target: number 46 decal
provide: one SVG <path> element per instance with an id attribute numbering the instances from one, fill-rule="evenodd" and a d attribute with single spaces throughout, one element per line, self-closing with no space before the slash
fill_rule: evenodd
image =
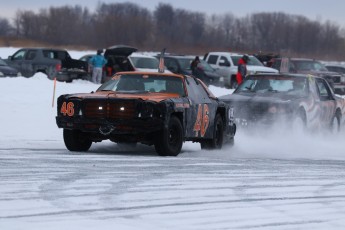
<path id="1" fill-rule="evenodd" d="M 61 107 L 60 111 L 64 116 L 68 115 L 69 116 L 73 116 L 74 114 L 74 103 L 72 102 L 67 102 L 69 103 L 63 102 L 62 106 Z"/>
<path id="2" fill-rule="evenodd" d="M 203 107 L 200 103 L 198 107 L 197 117 L 196 121 L 194 125 L 195 136 L 198 137 L 199 135 L 199 130 L 200 132 L 200 136 L 203 137 L 204 137 L 205 134 L 209 125 L 209 108 L 207 104 L 204 104 Z"/>

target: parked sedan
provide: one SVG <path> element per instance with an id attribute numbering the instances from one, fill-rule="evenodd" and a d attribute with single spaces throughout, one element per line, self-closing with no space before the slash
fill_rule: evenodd
<path id="1" fill-rule="evenodd" d="M 271 126 L 276 124 L 280 125 L 284 124 L 289 128 L 291 124 L 295 124 L 298 120 L 303 127 L 311 130 L 328 129 L 339 131 L 343 123 L 344 113 L 344 99 L 334 95 L 328 83 L 324 78 L 307 75 L 287 74 L 267 75 L 256 75 L 248 76 L 240 86 L 235 90 L 233 94 L 220 97 L 220 99 L 234 107 L 235 115 L 235 121 L 240 125 L 248 127 L 257 126 Z"/>
<path id="2" fill-rule="evenodd" d="M 4 61 L 0 58 L 0 77 L 15 77 L 22 76 L 22 74 L 16 69 L 12 67 L 11 67 Z"/>

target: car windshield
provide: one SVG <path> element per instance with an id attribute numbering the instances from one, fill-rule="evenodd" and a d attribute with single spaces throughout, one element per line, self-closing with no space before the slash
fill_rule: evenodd
<path id="1" fill-rule="evenodd" d="M 307 94 L 308 88 L 307 80 L 305 77 L 275 76 L 253 76 L 245 79 L 243 83 L 236 89 L 235 93 L 246 92 L 264 93 L 268 92 L 281 93 L 286 93 L 299 95 L 303 94 Z"/>
<path id="2" fill-rule="evenodd" d="M 256 66 L 263 66 L 263 65 L 257 58 L 253 56 L 249 56 L 249 59 L 247 65 Z M 243 55 L 234 55 L 236 56 L 231 56 L 231 58 L 234 64 L 235 65 L 237 66 L 239 61 L 242 56 Z"/>
<path id="3" fill-rule="evenodd" d="M 7 66 L 6 62 L 1 59 L 0 60 L 0 66 Z"/>
<path id="4" fill-rule="evenodd" d="M 189 70 L 191 69 L 190 67 L 191 63 L 193 60 L 193 58 L 181 58 L 177 59 L 181 67 L 181 69 Z"/>
<path id="5" fill-rule="evenodd" d="M 179 96 L 184 96 L 185 92 L 182 78 L 170 76 L 153 75 L 143 74 L 127 74 L 123 75 L 116 75 L 109 81 L 100 86 L 96 91 L 112 91 L 124 93 L 173 93 L 181 95 Z"/>
<path id="6" fill-rule="evenodd" d="M 130 56 L 129 58 L 130 58 L 134 66 L 134 67 L 138 68 L 151 69 L 158 69 L 159 63 L 159 62 L 156 58 L 144 57 L 134 57 Z"/>
<path id="7" fill-rule="evenodd" d="M 296 60 L 292 61 L 296 70 L 299 71 L 312 71 L 310 70 L 317 71 L 327 71 L 327 70 L 322 63 L 316 61 L 310 60 Z"/>

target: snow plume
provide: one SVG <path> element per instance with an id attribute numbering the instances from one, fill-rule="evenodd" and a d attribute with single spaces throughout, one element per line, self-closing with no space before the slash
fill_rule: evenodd
<path id="1" fill-rule="evenodd" d="M 343 137 L 344 139 L 344 132 L 336 133 L 332 133 L 328 130 L 314 131 L 293 130 L 285 124 L 275 124 L 272 128 L 249 130 L 244 130 L 239 128 L 235 138 L 234 156 L 239 157 L 246 157 L 284 159 L 327 159 L 332 160 L 336 159 L 345 160 Z"/>

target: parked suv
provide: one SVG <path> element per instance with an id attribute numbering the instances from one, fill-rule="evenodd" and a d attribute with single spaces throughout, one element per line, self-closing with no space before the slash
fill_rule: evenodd
<path id="1" fill-rule="evenodd" d="M 295 73 L 310 74 L 322 77 L 328 81 L 335 93 L 340 94 L 345 94 L 345 76 L 339 73 L 330 71 L 320 62 L 313 59 L 301 58 L 284 58 L 286 61 L 285 65 L 286 67 L 286 71 L 281 69 L 282 58 L 274 58 L 270 61 L 272 67 L 283 72 Z"/>
<path id="2" fill-rule="evenodd" d="M 177 74 L 192 75 L 191 64 L 192 61 L 194 60 L 195 56 L 183 55 L 167 55 L 164 57 L 164 61 L 167 68 L 170 71 Z M 195 75 L 196 78 L 198 78 L 203 81 L 206 85 L 210 85 L 210 84 L 218 86 L 223 86 L 223 77 L 214 70 L 208 63 L 203 60 L 200 60 L 200 62 L 197 67 Z"/>
<path id="3" fill-rule="evenodd" d="M 224 85 L 227 87 L 234 88 L 237 86 L 236 75 L 238 68 L 237 66 L 240 58 L 244 55 L 242 54 L 227 52 L 210 52 L 205 54 L 204 59 L 206 61 L 215 69 L 217 73 L 224 77 Z M 249 60 L 247 66 L 248 74 L 263 73 L 278 73 L 278 71 L 274 69 L 269 67 L 265 67 L 255 56 L 249 55 Z"/>

